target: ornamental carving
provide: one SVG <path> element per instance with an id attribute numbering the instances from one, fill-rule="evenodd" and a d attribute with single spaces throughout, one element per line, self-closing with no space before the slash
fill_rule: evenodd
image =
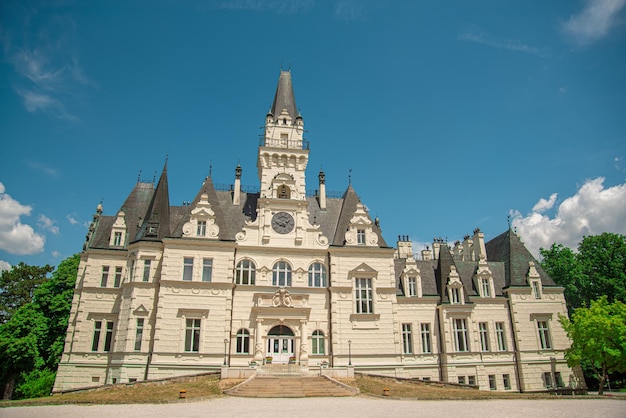
<path id="1" fill-rule="evenodd" d="M 274 307 L 293 307 L 293 301 L 291 296 L 287 290 L 283 288 L 281 288 L 275 292 L 271 304 Z"/>

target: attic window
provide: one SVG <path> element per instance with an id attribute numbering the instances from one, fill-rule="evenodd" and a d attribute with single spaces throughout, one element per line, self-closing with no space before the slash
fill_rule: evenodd
<path id="1" fill-rule="evenodd" d="M 357 244 L 363 245 L 366 244 L 366 240 L 365 231 L 364 229 L 358 229 L 357 232 Z"/>
<path id="2" fill-rule="evenodd" d="M 149 225 L 147 229 L 147 235 L 149 235 L 156 236 L 158 231 L 158 225 Z"/>
<path id="3" fill-rule="evenodd" d="M 451 288 L 450 290 L 451 304 L 460 304 L 460 289 L 458 288 Z"/>

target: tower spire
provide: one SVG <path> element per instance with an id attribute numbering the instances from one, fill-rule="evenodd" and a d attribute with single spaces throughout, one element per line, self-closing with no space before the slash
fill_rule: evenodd
<path id="1" fill-rule="evenodd" d="M 270 112 L 277 118 L 285 110 L 292 119 L 295 119 L 299 114 L 297 108 L 293 89 L 290 69 L 286 71 L 281 69 L 278 83 L 273 103 Z"/>

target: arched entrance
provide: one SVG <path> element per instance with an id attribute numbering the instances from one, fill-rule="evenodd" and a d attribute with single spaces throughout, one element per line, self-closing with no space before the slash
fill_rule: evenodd
<path id="1" fill-rule="evenodd" d="M 294 342 L 295 340 L 293 331 L 288 327 L 284 325 L 276 325 L 268 332 L 267 341 L 267 349 L 266 356 L 273 358 L 272 363 L 288 363 L 290 358 L 295 356 L 294 347 Z"/>

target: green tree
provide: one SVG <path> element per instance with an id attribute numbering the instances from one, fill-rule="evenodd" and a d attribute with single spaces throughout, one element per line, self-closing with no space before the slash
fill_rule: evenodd
<path id="1" fill-rule="evenodd" d="M 18 308 L 4 324 L 0 324 L 0 382 L 4 384 L 4 399 L 10 398 L 14 392 L 20 397 L 28 397 L 49 394 L 54 382 L 54 375 L 63 349 L 80 257 L 76 254 L 61 262 L 50 278 L 41 283 L 33 292 L 32 301 Z"/>
<path id="2" fill-rule="evenodd" d="M 606 295 L 610 302 L 618 300 L 626 303 L 626 236 L 612 233 L 603 233 L 599 235 L 584 237 L 575 252 L 561 244 L 554 243 L 549 250 L 541 248 L 542 267 L 553 279 L 557 284 L 563 287 L 570 315 L 576 307 L 590 306 L 591 301 L 595 300 L 602 296 Z"/>
<path id="3" fill-rule="evenodd" d="M 566 351 L 565 356 L 571 368 L 585 363 L 591 367 L 599 380 L 599 394 L 602 394 L 607 373 L 626 371 L 626 305 L 620 301 L 608 302 L 607 296 L 603 296 L 592 302 L 590 308 L 582 307 L 576 309 L 570 319 L 561 315 L 559 319 L 568 336 L 572 341 L 572 346 Z"/>
<path id="4" fill-rule="evenodd" d="M 18 265 L 12 266 L 11 270 L 4 270 L 0 276 L 0 324 L 4 324 L 18 308 L 30 302 L 34 295 L 34 291 L 39 285 L 47 280 L 47 275 L 55 269 L 49 265 L 42 267 L 27 265 L 21 261 Z"/>

